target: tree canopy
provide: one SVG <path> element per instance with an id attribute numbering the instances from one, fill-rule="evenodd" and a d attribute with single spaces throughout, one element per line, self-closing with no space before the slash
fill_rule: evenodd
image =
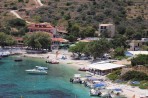
<path id="1" fill-rule="evenodd" d="M 130 80 L 138 80 L 136 81 L 148 80 L 148 75 L 142 72 L 134 71 L 129 71 L 122 76 L 121 77 L 122 79 L 127 81 Z"/>
<path id="2" fill-rule="evenodd" d="M 4 47 L 5 46 L 11 46 L 16 44 L 16 41 L 13 37 L 2 32 L 0 32 L 0 46 Z"/>
<path id="3" fill-rule="evenodd" d="M 131 64 L 134 66 L 139 65 L 143 65 L 148 66 L 148 55 L 138 55 L 138 56 L 132 59 L 131 60 Z"/>
<path id="4" fill-rule="evenodd" d="M 84 50 L 86 46 L 88 43 L 86 42 L 79 42 L 75 44 L 75 45 L 70 47 L 69 50 L 70 52 L 77 53 L 80 57 L 82 52 L 83 54 L 85 50 Z"/>
<path id="5" fill-rule="evenodd" d="M 101 57 L 105 54 L 104 53 L 108 52 L 110 48 L 110 44 L 109 44 L 108 40 L 104 39 L 100 39 L 95 41 L 90 42 L 86 48 L 86 49 L 90 55 L 92 55 L 94 58 L 95 60 L 97 57 Z"/>
<path id="6" fill-rule="evenodd" d="M 15 27 L 21 27 L 26 26 L 26 24 L 25 20 L 24 20 L 17 18 L 15 19 L 13 19 L 8 21 L 10 26 Z"/>
<path id="7" fill-rule="evenodd" d="M 127 48 L 127 45 L 128 47 L 126 40 L 128 39 L 126 37 L 119 34 L 120 35 L 115 36 L 113 40 L 111 40 L 111 44 L 113 48 L 120 47 L 124 46 L 122 47 L 126 48 Z"/>
<path id="8" fill-rule="evenodd" d="M 105 39 L 101 39 L 99 40 L 98 40 L 90 42 L 80 42 L 75 44 L 75 46 L 71 46 L 69 49 L 70 52 L 77 53 L 79 55 L 81 55 L 83 53 L 87 55 L 91 55 L 95 60 L 97 57 L 101 57 L 105 54 L 103 53 L 107 53 L 110 48 L 110 46 L 109 42 Z"/>
<path id="9" fill-rule="evenodd" d="M 34 49 L 49 49 L 51 44 L 51 39 L 49 34 L 45 32 L 33 32 L 35 33 L 27 34 L 24 36 L 24 43 L 28 46 Z"/>

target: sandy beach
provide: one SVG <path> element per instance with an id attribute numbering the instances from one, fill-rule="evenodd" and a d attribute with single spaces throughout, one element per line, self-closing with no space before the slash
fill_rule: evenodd
<path id="1" fill-rule="evenodd" d="M 28 57 L 37 58 L 41 58 L 47 61 L 49 60 L 52 61 L 50 60 L 55 60 L 62 64 L 66 64 L 70 65 L 74 67 L 81 68 L 79 67 L 84 67 L 90 64 L 91 62 L 87 60 L 72 60 L 72 58 L 70 56 L 73 54 L 68 52 L 69 51 L 66 51 L 62 50 L 64 51 L 59 51 L 59 53 L 57 57 L 56 56 L 56 51 L 45 53 L 47 54 L 30 54 L 24 53 L 21 55 Z M 62 59 L 61 59 L 63 55 L 67 57 L 68 58 L 64 60 Z"/>
<path id="2" fill-rule="evenodd" d="M 90 64 L 92 63 L 88 60 L 72 60 L 72 58 L 70 56 L 73 54 L 68 52 L 69 51 L 66 51 L 62 50 L 64 51 L 59 51 L 59 54 L 56 59 L 56 51 L 50 52 L 46 54 L 28 54 L 24 53 L 22 54 L 23 56 L 37 58 L 41 58 L 45 60 L 55 60 L 60 61 L 58 62 L 62 64 L 66 64 L 68 65 L 76 68 L 85 67 Z M 114 87 L 121 88 L 123 90 L 123 94 L 128 98 L 146 98 L 141 96 L 144 96 L 142 95 L 146 96 L 146 93 L 148 97 L 148 90 L 143 90 L 137 87 L 133 87 L 129 85 L 125 84 L 119 84 L 110 82 L 112 81 L 107 81 L 108 85 L 108 87 Z M 61 59 L 64 54 L 67 58 L 68 59 L 64 60 Z M 121 62 L 120 63 L 121 65 Z"/>

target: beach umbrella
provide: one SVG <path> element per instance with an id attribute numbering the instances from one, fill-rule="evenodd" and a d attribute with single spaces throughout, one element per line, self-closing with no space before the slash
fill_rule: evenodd
<path id="1" fill-rule="evenodd" d="M 123 90 L 119 88 L 116 88 L 112 90 L 118 91 L 122 91 Z"/>
<path id="2" fill-rule="evenodd" d="M 88 77 L 88 80 L 94 81 L 99 79 L 92 77 Z"/>
<path id="3" fill-rule="evenodd" d="M 104 84 L 100 83 L 99 84 L 95 84 L 94 87 L 96 88 L 100 88 L 106 86 Z"/>

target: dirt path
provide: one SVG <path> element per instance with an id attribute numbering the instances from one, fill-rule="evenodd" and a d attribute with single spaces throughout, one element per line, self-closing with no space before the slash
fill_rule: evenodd
<path id="1" fill-rule="evenodd" d="M 37 3 L 35 4 L 39 4 L 40 7 L 44 5 L 42 4 L 41 0 L 33 0 Z"/>
<path id="2" fill-rule="evenodd" d="M 11 10 L 10 13 L 11 13 L 15 16 L 20 19 L 24 19 L 17 13 L 17 10 Z M 26 23 L 31 24 L 31 22 L 27 21 L 26 22 Z"/>
<path id="3" fill-rule="evenodd" d="M 15 16 L 20 19 L 24 19 L 16 12 L 19 10 L 11 10 L 10 13 L 11 13 Z M 41 1 L 42 0 L 34 0 L 34 1 L 36 4 L 36 8 L 43 6 L 44 6 Z M 26 21 L 26 23 L 30 24 L 31 23 L 33 22 Z M 31 9 L 31 8 L 30 7 L 30 9 Z"/>
<path id="4" fill-rule="evenodd" d="M 22 18 L 16 11 L 18 10 L 11 10 L 10 13 L 11 13 L 18 18 L 22 19 Z"/>

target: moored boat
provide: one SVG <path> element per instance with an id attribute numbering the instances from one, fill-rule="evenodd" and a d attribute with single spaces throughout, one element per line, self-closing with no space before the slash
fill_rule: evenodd
<path id="1" fill-rule="evenodd" d="M 57 61 L 53 61 L 49 64 L 59 64 L 59 62 Z"/>
<path id="2" fill-rule="evenodd" d="M 89 68 L 82 67 L 84 68 L 80 68 L 77 70 L 82 71 L 89 71 Z"/>
<path id="3" fill-rule="evenodd" d="M 15 62 L 19 62 L 24 61 L 20 58 L 14 60 Z"/>
<path id="4" fill-rule="evenodd" d="M 41 75 L 46 75 L 47 73 L 47 71 L 43 68 L 39 67 L 35 67 L 37 68 L 26 70 L 25 70 L 28 74 L 32 74 Z"/>
<path id="5" fill-rule="evenodd" d="M 53 64 L 59 64 L 59 62 L 54 60 L 47 60 L 46 63 Z"/>
<path id="6" fill-rule="evenodd" d="M 53 61 L 47 60 L 46 63 L 51 63 Z"/>

